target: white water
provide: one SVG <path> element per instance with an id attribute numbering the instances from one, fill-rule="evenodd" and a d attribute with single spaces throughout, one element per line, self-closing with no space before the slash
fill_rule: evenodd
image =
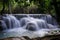
<path id="1" fill-rule="evenodd" d="M 39 37 L 45 36 L 46 33 L 47 33 L 47 31 L 50 31 L 51 29 L 58 29 L 58 25 L 56 21 L 54 18 L 52 18 L 52 16 L 49 15 L 40 15 L 41 17 L 40 18 L 35 18 L 30 16 L 30 15 L 27 15 L 27 17 L 24 17 L 19 20 L 17 19 L 18 18 L 12 15 L 5 15 L 5 16 L 2 16 L 3 19 L 2 19 L 0 28 L 2 28 L 2 29 L 0 29 L 0 30 L 2 30 L 2 32 L 5 32 L 5 34 L 4 33 L 2 33 L 2 35 L 0 36 L 2 39 L 4 35 L 4 37 L 8 37 L 9 36 L 9 37 L 15 37 L 15 36 L 29 36 L 31 38 L 31 37 L 36 37 L 39 36 Z M 19 16 L 19 15 L 16 15 Z M 8 35 L 6 36 L 6 35 Z M 3 30 L 2 29 L 3 29 Z M 42 30 L 43 29 L 43 30 Z M 48 29 L 48 30 L 47 29 Z M 46 30 L 47 30 L 47 31 Z M 33 35 L 34 34 L 34 35 Z M 31 35 L 32 35 L 32 36 Z M 2 37 L 1 36 L 2 36 Z"/>

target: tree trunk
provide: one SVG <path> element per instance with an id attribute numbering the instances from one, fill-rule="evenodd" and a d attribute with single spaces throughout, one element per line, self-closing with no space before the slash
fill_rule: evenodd
<path id="1" fill-rule="evenodd" d="M 12 14 L 11 9 L 11 1 L 8 1 L 8 13 L 11 14 Z"/>

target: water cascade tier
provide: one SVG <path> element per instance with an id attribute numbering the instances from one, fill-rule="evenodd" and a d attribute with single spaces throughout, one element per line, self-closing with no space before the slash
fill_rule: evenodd
<path id="1" fill-rule="evenodd" d="M 3 38 L 3 36 L 6 37 L 6 35 L 8 35 L 7 37 L 10 37 L 13 33 L 16 33 L 16 36 L 17 36 L 17 34 L 21 36 L 30 36 L 31 34 L 35 34 L 35 35 L 38 34 L 39 37 L 39 34 L 41 34 L 40 36 L 42 35 L 43 36 L 44 33 L 47 33 L 47 31 L 55 30 L 60 28 L 58 28 L 59 25 L 58 24 L 56 20 L 57 20 L 52 17 L 51 15 L 47 15 L 45 14 L 43 15 L 43 14 L 40 14 L 40 15 L 34 15 L 33 13 L 32 15 L 26 14 L 24 16 L 23 14 L 20 15 L 20 14 L 19 15 L 18 14 L 14 15 L 14 14 L 5 14 L 1 16 L 3 18 L 0 21 L 1 24 L 0 24 L 0 32 L 1 32 L 0 34 L 1 36 L 0 37 Z M 15 36 L 14 34 L 13 36 Z M 9 34 L 9 33 L 11 33 Z M 26 33 L 24 34 L 24 33 Z M 2 35 L 4 35 L 2 36 Z M 3 33 L 2 32 L 3 32 Z M 1 33 L 2 33 L 2 34 Z M 8 34 L 7 33 L 8 33 Z M 10 36 L 9 36 L 10 35 Z M 32 36 L 33 37 L 33 36 Z"/>

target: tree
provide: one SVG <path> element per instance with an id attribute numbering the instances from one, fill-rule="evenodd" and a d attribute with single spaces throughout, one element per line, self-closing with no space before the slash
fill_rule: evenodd
<path id="1" fill-rule="evenodd" d="M 2 1 L 3 9 L 1 10 L 1 14 L 4 13 L 5 8 L 5 4 L 7 1 L 8 0 L 4 0 L 0 1 L 1 3 Z"/>
<path id="2" fill-rule="evenodd" d="M 1 2 L 2 2 L 3 7 L 1 11 L 1 14 L 5 13 L 5 9 L 7 6 L 8 10 L 7 12 L 10 14 L 12 13 L 11 10 L 14 5 L 15 1 L 16 0 L 4 0 L 0 1 Z"/>

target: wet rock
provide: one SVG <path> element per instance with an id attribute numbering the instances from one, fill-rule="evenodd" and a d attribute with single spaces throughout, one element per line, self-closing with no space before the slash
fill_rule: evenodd
<path id="1" fill-rule="evenodd" d="M 1 40 L 27 40 L 23 37 L 19 37 L 21 38 L 17 37 L 13 38 L 15 37 L 11 38 L 0 39 Z"/>
<path id="2" fill-rule="evenodd" d="M 53 36 L 49 37 L 51 36 L 47 37 L 45 37 L 39 38 L 41 37 L 34 38 L 30 38 L 26 36 L 22 36 L 24 37 L 13 37 L 9 38 L 1 39 L 0 40 L 60 40 L 60 36 L 52 37 Z"/>

